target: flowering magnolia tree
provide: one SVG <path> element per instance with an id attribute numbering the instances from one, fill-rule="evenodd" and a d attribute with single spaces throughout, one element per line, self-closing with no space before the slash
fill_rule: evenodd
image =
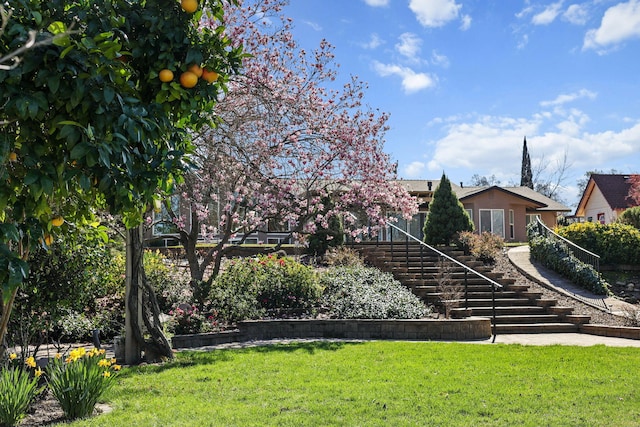
<path id="1" fill-rule="evenodd" d="M 213 266 L 209 281 L 217 274 L 227 244 L 234 238 L 243 241 L 252 233 L 276 227 L 298 237 L 314 232 L 319 226 L 327 230 L 331 218 L 343 217 L 346 227 L 354 237 L 364 230 L 346 212 L 356 212 L 363 223 L 375 228 L 383 225 L 386 211 L 400 212 L 406 219 L 417 211 L 416 201 L 395 180 L 395 167 L 382 149 L 388 115 L 367 108 L 363 103 L 365 84 L 354 77 L 340 89 L 335 89 L 336 69 L 330 44 L 323 40 L 315 51 L 309 53 L 298 47 L 291 33 L 291 20 L 281 14 L 286 0 L 252 1 L 226 11 L 228 38 L 242 45 L 251 56 L 244 59 L 242 76 L 231 76 L 225 98 L 213 109 L 219 124 L 199 134 L 196 140 L 197 152 L 194 158 L 197 168 L 178 188 L 181 206 L 166 204 L 170 217 L 179 230 L 180 243 L 186 248 L 192 280 L 199 282 L 206 279 L 204 271 Z M 195 246 L 199 236 L 217 243 L 199 258 Z"/>
<path id="2" fill-rule="evenodd" d="M 632 201 L 637 205 L 640 205 L 640 174 L 634 174 L 629 177 L 629 181 L 631 185 L 629 191 L 628 198 Z"/>

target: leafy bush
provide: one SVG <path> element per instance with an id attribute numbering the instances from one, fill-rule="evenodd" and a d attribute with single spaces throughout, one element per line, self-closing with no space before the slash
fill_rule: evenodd
<path id="1" fill-rule="evenodd" d="M 167 327 L 168 331 L 174 334 L 194 334 L 204 332 L 206 332 L 212 328 L 206 327 L 206 318 L 201 314 L 196 306 L 182 304 L 169 312 L 171 317 L 167 323 Z"/>
<path id="2" fill-rule="evenodd" d="M 353 266 L 364 265 L 364 262 L 357 251 L 343 246 L 330 249 L 325 253 L 324 259 L 324 263 L 329 266 Z"/>
<path id="3" fill-rule="evenodd" d="M 422 318 L 428 314 L 428 309 L 421 301 L 390 274 L 371 267 L 354 266 L 331 268 L 321 276 L 320 283 L 324 288 L 322 303 L 328 310 L 331 317 L 338 318 L 382 319 L 393 318 L 401 319 Z"/>
<path id="4" fill-rule="evenodd" d="M 640 206 L 636 206 L 625 210 L 618 219 L 619 222 L 623 224 L 630 225 L 637 229 L 640 229 Z"/>
<path id="5" fill-rule="evenodd" d="M 504 245 L 504 241 L 502 237 L 492 233 L 484 232 L 480 235 L 470 232 L 462 232 L 458 234 L 457 241 L 457 246 L 463 249 L 465 254 L 474 256 L 477 259 L 487 264 L 494 264 Z"/>
<path id="6" fill-rule="evenodd" d="M 47 369 L 49 378 L 48 382 L 52 393 L 63 409 L 65 416 L 69 419 L 83 418 L 91 415 L 99 398 L 112 384 L 116 373 L 121 367 L 115 364 L 115 359 L 105 359 L 105 351 L 94 349 L 88 352 L 81 347 L 70 352 L 68 357 L 63 360 L 60 354 L 50 361 Z"/>
<path id="7" fill-rule="evenodd" d="M 610 293 L 610 286 L 592 266 L 584 263 L 568 252 L 564 243 L 539 235 L 533 225 L 528 228 L 529 238 L 529 244 L 532 257 L 540 262 L 547 267 L 557 272 L 575 283 L 575 284 L 600 295 L 606 295 Z"/>
<path id="8" fill-rule="evenodd" d="M 165 313 L 169 312 L 172 308 L 181 304 L 193 302 L 193 292 L 185 275 L 179 273 L 175 263 L 169 263 L 159 250 L 153 251 L 146 251 L 144 255 L 144 266 L 147 279 L 149 283 L 155 291 L 159 306 L 161 311 Z"/>
<path id="9" fill-rule="evenodd" d="M 31 402 L 42 390 L 38 385 L 39 378 L 42 372 L 38 367 L 33 374 L 28 370 L 20 366 L 16 366 L 17 355 L 13 352 L 9 357 L 9 366 L 4 367 L 0 367 L 0 426 L 14 426 L 24 417 Z M 36 364 L 34 359 L 31 357 L 26 360 L 26 368 L 36 368 Z"/>
<path id="10" fill-rule="evenodd" d="M 584 223 L 575 223 L 566 227 L 558 228 L 556 232 L 560 235 L 581 247 L 599 255 L 601 264 L 625 264 L 640 265 L 640 231 L 633 226 L 621 223 L 603 224 L 588 222 Z"/>
<path id="11" fill-rule="evenodd" d="M 233 322 L 241 320 L 259 318 L 268 314 L 274 316 L 286 316 L 290 314 L 299 314 L 309 310 L 315 306 L 321 294 L 313 268 L 305 266 L 288 257 L 279 258 L 273 255 L 255 257 L 232 260 L 215 280 L 210 294 L 211 308 L 222 321 Z"/>

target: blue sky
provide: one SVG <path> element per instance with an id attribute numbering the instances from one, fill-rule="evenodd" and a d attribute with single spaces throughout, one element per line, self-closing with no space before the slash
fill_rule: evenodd
<path id="1" fill-rule="evenodd" d="M 616 170 L 620 173 L 640 173 L 640 0 L 539 1 L 508 0 L 292 0 L 284 13 L 294 19 L 294 35 L 304 49 L 312 49 L 324 38 L 334 46 L 341 79 L 345 82 L 353 74 L 369 84 L 365 100 L 370 107 L 390 113 L 390 130 L 386 135 L 385 149 L 399 165 L 399 176 L 406 179 L 438 179 L 444 171 L 453 183 L 468 183 L 473 175 L 495 176 L 504 185 L 519 184 L 523 139 L 526 135 L 534 170 L 543 170 L 542 175 L 547 177 L 565 161 L 569 166 L 561 195 L 570 207 L 578 202 L 577 181 L 589 170 Z"/>

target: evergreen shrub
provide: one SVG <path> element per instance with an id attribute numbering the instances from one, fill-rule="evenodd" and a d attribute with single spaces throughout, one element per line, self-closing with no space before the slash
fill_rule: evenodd
<path id="1" fill-rule="evenodd" d="M 430 312 L 421 301 L 390 274 L 371 267 L 359 266 L 335 267 L 323 272 L 320 283 L 323 288 L 322 306 L 327 309 L 330 316 L 334 318 L 347 319 L 410 319 L 426 317 Z"/>
<path id="2" fill-rule="evenodd" d="M 640 265 L 640 231 L 631 225 L 620 223 L 602 224 L 591 222 L 575 223 L 565 227 L 558 228 L 556 232 L 563 237 L 581 247 L 600 256 L 600 264 L 618 265 L 625 264 Z"/>

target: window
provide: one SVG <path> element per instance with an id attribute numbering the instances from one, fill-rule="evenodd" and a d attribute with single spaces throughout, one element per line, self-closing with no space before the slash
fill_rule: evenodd
<path id="1" fill-rule="evenodd" d="M 500 209 L 480 209 L 480 232 L 489 232 L 497 235 L 504 238 L 504 210 Z"/>
<path id="2" fill-rule="evenodd" d="M 515 238 L 515 225 L 514 227 L 515 219 L 514 210 L 510 209 L 509 212 L 509 222 L 510 238 L 513 239 Z"/>
<path id="3" fill-rule="evenodd" d="M 173 222 L 163 202 L 160 212 L 153 211 L 153 223 L 152 232 L 153 236 L 160 236 L 170 234 L 178 234 L 178 228 Z M 170 204 L 172 211 L 178 215 L 181 213 L 180 202 L 180 198 L 177 194 L 170 197 Z"/>
<path id="4" fill-rule="evenodd" d="M 598 213 L 597 215 L 597 219 L 598 223 L 603 224 L 605 224 L 605 214 L 603 213 Z"/>
<path id="5" fill-rule="evenodd" d="M 526 217 L 526 225 L 528 225 L 532 222 L 534 222 L 538 221 L 536 220 L 541 218 L 540 214 L 527 214 Z"/>

